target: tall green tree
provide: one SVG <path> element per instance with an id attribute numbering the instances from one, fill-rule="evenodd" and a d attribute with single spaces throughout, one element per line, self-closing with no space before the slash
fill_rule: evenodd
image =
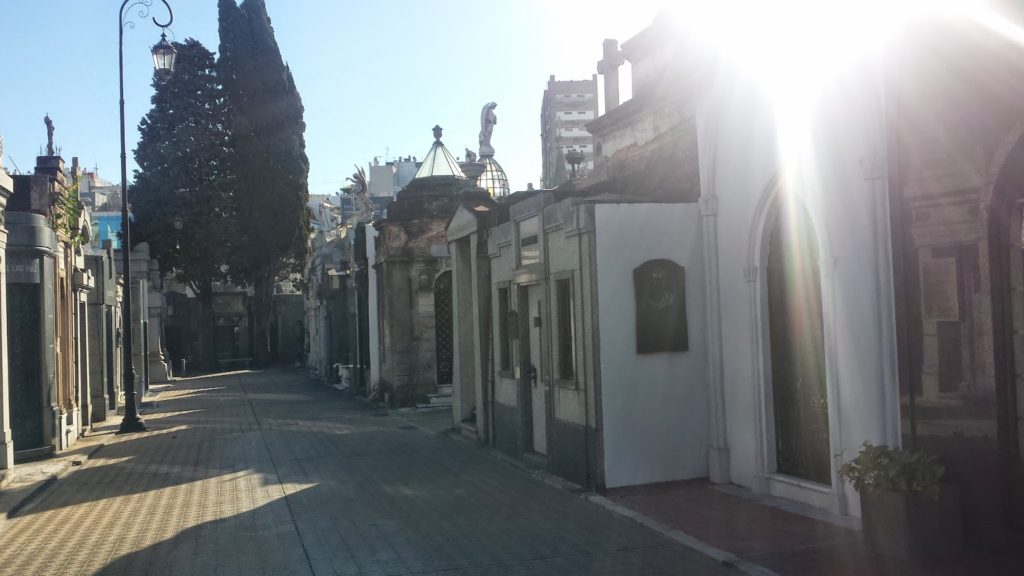
<path id="1" fill-rule="evenodd" d="M 227 264 L 232 255 L 237 210 L 232 197 L 231 151 L 224 94 L 217 76 L 214 55 L 198 41 L 188 38 L 184 43 L 174 43 L 178 53 L 174 74 L 165 82 L 154 80 L 152 108 L 139 125 L 141 138 L 134 154 L 137 164 L 130 196 L 134 218 L 132 240 L 149 242 L 152 256 L 160 262 L 162 271 L 173 272 L 195 292 L 204 311 L 200 331 L 200 363 L 208 369 L 214 368 L 213 337 L 213 285 L 228 280 Z"/>
<path id="2" fill-rule="evenodd" d="M 263 0 L 245 0 L 238 6 L 234 0 L 219 0 L 219 27 L 220 43 L 218 69 L 227 96 L 234 157 L 233 161 L 239 210 L 239 238 L 232 267 L 254 288 L 254 359 L 258 365 L 266 365 L 271 358 L 270 327 L 272 315 L 274 282 L 281 276 L 300 269 L 305 253 L 308 230 L 308 161 L 305 152 L 303 106 L 289 67 L 283 61 Z"/>

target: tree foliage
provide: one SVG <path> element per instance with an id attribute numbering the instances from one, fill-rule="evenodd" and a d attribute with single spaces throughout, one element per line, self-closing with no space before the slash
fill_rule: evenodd
<path id="1" fill-rule="evenodd" d="M 308 160 L 305 153 L 303 107 L 290 70 L 283 60 L 263 0 L 245 0 L 238 6 L 234 0 L 219 0 L 219 23 L 220 43 L 218 69 L 227 97 L 238 198 L 239 238 L 233 258 L 233 265 L 243 279 L 252 284 L 255 292 L 254 331 L 257 363 L 267 361 L 273 284 L 280 273 L 299 269 L 304 254 L 308 230 L 307 189 Z"/>
<path id="2" fill-rule="evenodd" d="M 165 82 L 155 80 L 151 111 L 142 120 L 139 127 L 141 138 L 134 155 L 138 165 L 130 195 L 134 219 L 132 241 L 150 243 L 150 254 L 159 261 L 163 270 L 174 271 L 199 294 L 209 291 L 213 283 L 228 280 L 227 264 L 231 256 L 237 212 L 232 196 L 233 184 L 229 131 L 225 123 L 227 112 L 222 88 L 217 78 L 214 55 L 198 41 L 189 38 L 183 43 L 174 43 L 178 53 L 174 74 Z M 176 229 L 175 220 L 181 222 L 181 231 Z"/>

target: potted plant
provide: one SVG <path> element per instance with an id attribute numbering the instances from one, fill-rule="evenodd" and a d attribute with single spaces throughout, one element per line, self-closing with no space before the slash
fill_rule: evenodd
<path id="1" fill-rule="evenodd" d="M 907 559 L 926 559 L 955 552 L 962 545 L 962 531 L 959 498 L 955 487 L 940 482 L 946 469 L 935 456 L 918 451 L 876 446 L 866 441 L 857 457 L 845 463 L 840 469 L 840 477 L 852 483 L 860 495 L 863 531 L 868 544 L 881 552 Z"/>

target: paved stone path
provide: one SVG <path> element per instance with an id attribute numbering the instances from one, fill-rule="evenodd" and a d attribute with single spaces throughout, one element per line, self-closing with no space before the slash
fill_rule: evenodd
<path id="1" fill-rule="evenodd" d="M 0 575 L 89 574 L 305 575 L 469 574 L 670 574 L 703 575 L 736 573 L 639 525 L 538 480 L 518 468 L 466 443 L 429 433 L 341 393 L 289 372 L 242 373 L 182 380 L 164 390 L 146 416 L 149 432 L 115 438 L 15 517 L 0 525 Z"/>

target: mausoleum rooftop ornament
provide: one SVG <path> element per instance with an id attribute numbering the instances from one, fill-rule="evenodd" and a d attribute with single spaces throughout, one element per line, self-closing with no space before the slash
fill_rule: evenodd
<path id="1" fill-rule="evenodd" d="M 442 128 L 436 124 L 433 130 L 435 141 L 422 163 L 414 178 L 415 179 L 438 177 L 443 177 L 461 179 L 467 179 L 457 161 L 441 142 Z"/>
<path id="2" fill-rule="evenodd" d="M 509 195 L 510 191 L 507 177 L 502 167 L 494 158 L 495 151 L 491 143 L 491 138 L 497 119 L 494 110 L 498 104 L 494 102 L 488 102 L 481 111 L 481 130 L 479 136 L 479 143 L 480 163 L 484 164 L 484 169 L 477 181 L 478 186 L 487 190 L 492 197 Z"/>

